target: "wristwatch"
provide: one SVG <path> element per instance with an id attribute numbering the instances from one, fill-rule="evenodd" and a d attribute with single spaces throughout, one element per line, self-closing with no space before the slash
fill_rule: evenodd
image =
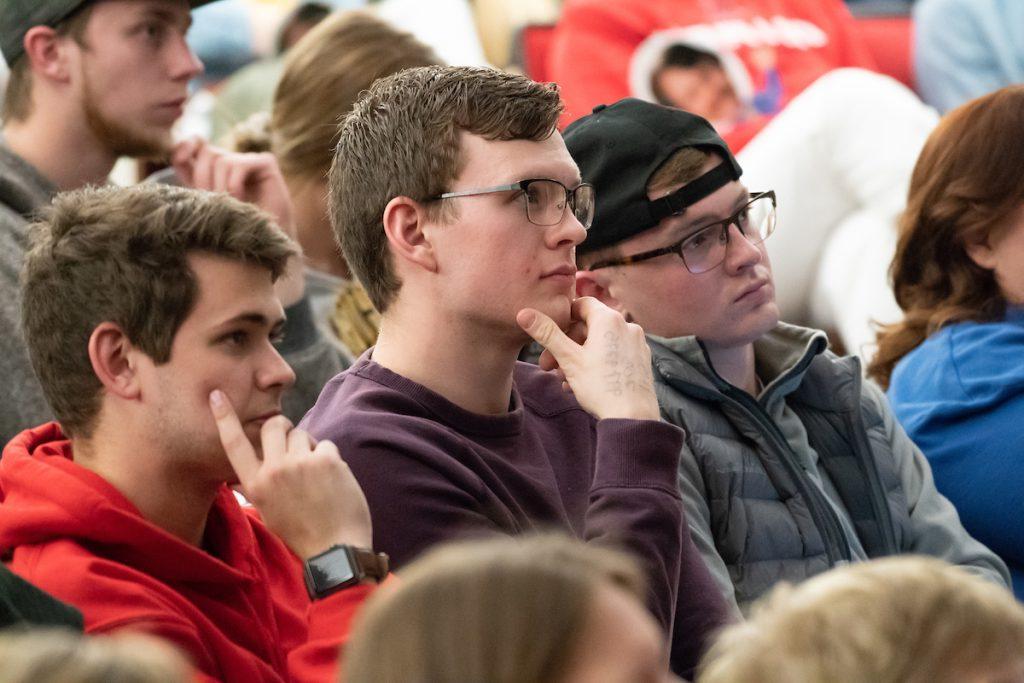
<path id="1" fill-rule="evenodd" d="M 371 550 L 345 545 L 336 545 L 304 562 L 304 578 L 310 597 L 314 600 L 322 598 L 347 587 L 357 584 L 367 578 L 382 580 L 388 573 L 389 558 L 385 553 L 376 553 Z"/>

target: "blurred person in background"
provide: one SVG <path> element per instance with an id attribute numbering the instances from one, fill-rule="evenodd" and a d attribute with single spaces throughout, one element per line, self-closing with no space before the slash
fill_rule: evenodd
<path id="1" fill-rule="evenodd" d="M 1024 163 L 1024 146 L 1018 143 L 1024 127 L 1024 86 L 1011 86 L 962 105 L 945 116 L 927 144 L 914 171 L 907 209 L 901 221 L 898 248 L 891 267 L 893 286 L 905 318 L 879 331 L 877 356 L 868 371 L 887 391 L 894 411 L 909 435 L 929 458 L 938 489 L 955 504 L 966 528 L 1009 563 L 1018 598 L 1024 598 L 1024 433 Z"/>
<path id="2" fill-rule="evenodd" d="M 970 100 L 1003 87 L 1024 82 L 1024 4 L 1018 0 L 917 0 L 913 6 L 914 48 L 914 69 L 918 89 L 923 99 L 941 112 L 945 112 Z"/>
<path id="3" fill-rule="evenodd" d="M 9 74 L 9 70 L 5 60 L 0 60 L 0 106 L 2 106 L 3 94 L 6 90 Z"/>
<path id="4" fill-rule="evenodd" d="M 236 129 L 232 145 L 243 151 L 271 151 L 277 159 L 294 205 L 297 238 L 304 250 L 306 290 L 323 333 L 338 342 L 349 363 L 375 343 L 380 319 L 360 284 L 352 277 L 331 228 L 327 208 L 327 177 L 339 133 L 337 124 L 351 109 L 357 97 L 377 79 L 410 67 L 440 64 L 440 59 L 424 44 L 370 14 L 352 11 L 334 14 L 306 35 L 285 58 L 283 72 L 275 90 L 270 117 L 259 117 Z"/>
<path id="5" fill-rule="evenodd" d="M 52 596 L 39 589 L 12 572 L 4 565 L 0 564 L 0 629 L 21 625 L 60 626 L 78 631 L 82 630 L 83 622 L 81 613 L 76 609 L 57 600 Z"/>
<path id="6" fill-rule="evenodd" d="M 522 0 L 513 3 L 506 0 L 470 0 L 476 27 L 484 53 L 488 62 L 498 68 L 506 69 L 522 59 L 518 43 L 519 35 L 524 27 L 532 25 L 550 25 L 556 22 L 561 10 L 561 0 Z"/>
<path id="7" fill-rule="evenodd" d="M 626 555 L 555 535 L 456 543 L 439 547 L 407 567 L 392 590 L 381 590 L 358 617 L 346 654 L 343 680 L 349 683 L 510 683 L 667 683 L 680 680 L 667 672 L 667 654 L 659 628 L 644 607 L 643 575 L 638 565 Z"/>
<path id="8" fill-rule="evenodd" d="M 628 0 L 612 3 L 595 0 L 566 0 L 553 40 L 551 58 L 552 77 L 560 84 L 566 107 L 563 126 L 589 113 L 594 106 L 631 96 L 643 98 L 649 87 L 637 82 L 650 76 L 643 66 L 672 41 L 717 54 L 726 54 L 740 63 L 744 72 L 735 71 L 733 84 L 744 101 L 770 78 L 778 79 L 776 103 L 749 117 L 718 121 L 720 133 L 733 150 L 740 151 L 785 105 L 825 73 L 843 67 L 873 68 L 875 64 L 858 32 L 852 16 L 841 0 L 703 0 L 681 3 L 665 0 Z"/>
<path id="9" fill-rule="evenodd" d="M 1024 608 L 1005 590 L 933 558 L 904 557 L 881 559 L 833 570 L 797 586 L 781 585 L 755 607 L 752 617 L 747 622 L 726 628 L 701 663 L 697 683 L 993 683 L 1018 683 L 1024 679 Z"/>
<path id="10" fill-rule="evenodd" d="M 0 633 L 0 683 L 193 683 L 194 679 L 187 661 L 180 652 L 166 643 L 145 635 L 125 633 L 116 636 L 96 637 L 83 636 L 64 630 L 11 630 Z"/>
<path id="11" fill-rule="evenodd" d="M 19 329 L 20 303 L 18 276 L 27 246 L 26 224 L 58 191 L 104 184 L 118 157 L 161 157 L 172 161 L 179 183 L 224 192 L 267 209 L 284 231 L 292 230 L 292 207 L 273 156 L 231 154 L 195 140 L 174 144 L 170 133 L 186 102 L 189 81 L 201 73 L 203 67 L 186 43 L 191 7 L 205 4 L 200 0 L 62 0 L 40 4 L 32 0 L 13 0 L 0 4 L 0 46 L 13 71 L 4 102 L 0 163 L 0 372 L 10 391 L 0 405 L 0 442 L 5 443 L 23 429 L 51 418 L 52 413 L 32 372 Z M 317 331 L 305 292 L 301 264 L 298 259 L 276 286 L 288 313 L 288 330 L 280 348 L 297 372 L 298 382 L 285 398 L 286 412 L 297 420 L 312 403 L 325 381 L 342 368 L 339 355 Z"/>
<path id="12" fill-rule="evenodd" d="M 278 30 L 274 54 L 246 65 L 228 76 L 218 87 L 210 114 L 210 140 L 221 141 L 236 126 L 258 112 L 270 112 L 274 91 L 282 70 L 284 54 L 319 22 L 329 16 L 331 10 L 329 5 L 318 2 L 302 2 L 283 20 Z"/>

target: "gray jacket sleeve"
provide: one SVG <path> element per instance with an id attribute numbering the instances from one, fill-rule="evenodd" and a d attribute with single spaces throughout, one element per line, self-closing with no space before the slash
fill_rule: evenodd
<path id="1" fill-rule="evenodd" d="M 0 394 L 0 450 L 13 438 L 22 431 L 53 419 L 53 414 L 46 401 L 39 383 L 33 371 L 20 329 L 20 316 L 9 308 L 16 308 L 18 299 L 14 297 L 0 306 L 0 381 L 4 387 Z"/>
<path id="2" fill-rule="evenodd" d="M 286 320 L 283 341 L 276 346 L 278 351 L 295 372 L 297 383 L 284 394 L 282 412 L 296 424 L 315 403 L 324 385 L 333 377 L 348 366 L 341 353 L 322 333 L 317 326 L 308 297 L 304 297 L 286 309 Z"/>
<path id="3" fill-rule="evenodd" d="M 710 523 L 710 512 L 707 502 L 706 492 L 700 470 L 692 452 L 685 441 L 681 450 L 678 483 L 691 538 L 731 611 L 738 617 L 741 612 L 736 600 L 734 587 L 726 565 L 716 549 Z"/>
<path id="4" fill-rule="evenodd" d="M 19 432 L 54 419 L 31 365 L 26 345 L 21 332 L 21 299 L 19 278 L 25 251 L 24 243 L 21 237 L 26 221 L 7 207 L 0 205 L 0 387 L 0 449 Z"/>
<path id="5" fill-rule="evenodd" d="M 903 552 L 928 555 L 962 567 L 969 572 L 1001 585 L 1010 587 L 1010 575 L 1004 562 L 993 552 L 969 535 L 960 522 L 958 514 L 951 502 L 936 489 L 930 466 L 921 450 L 916 446 L 896 420 L 885 397 L 875 385 L 865 381 L 864 386 L 865 398 L 873 403 L 882 416 L 885 435 L 891 445 L 895 465 L 906 496 L 910 521 L 910 532 L 904 542 Z"/>

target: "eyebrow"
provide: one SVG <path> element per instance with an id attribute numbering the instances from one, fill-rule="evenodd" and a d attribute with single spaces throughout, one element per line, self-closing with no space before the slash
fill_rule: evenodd
<path id="1" fill-rule="evenodd" d="M 218 324 L 217 328 L 225 328 L 242 323 L 263 327 L 279 328 L 285 324 L 286 320 L 285 316 L 275 317 L 273 320 L 262 313 L 254 312 L 244 312 Z"/>
<path id="2" fill-rule="evenodd" d="M 543 171 L 537 170 L 533 172 L 528 171 L 510 180 L 505 184 L 513 184 L 526 179 L 544 179 L 553 180 L 562 183 L 558 173 L 552 173 L 548 171 Z M 572 180 L 569 184 L 563 183 L 567 188 L 572 189 L 578 186 L 584 182 L 580 174 L 578 172 L 571 176 Z"/>
<path id="3" fill-rule="evenodd" d="M 156 19 L 175 26 L 183 23 L 183 28 L 187 31 L 193 25 L 193 19 L 190 12 L 185 18 L 184 22 L 179 21 L 179 16 L 172 11 L 160 6 L 150 6 L 143 9 L 139 16 L 139 20 L 150 19 Z"/>
<path id="4" fill-rule="evenodd" d="M 697 216 L 687 222 L 679 234 L 682 240 L 702 229 L 723 221 L 727 218 L 720 218 L 717 214 L 709 212 Z M 728 215 L 732 215 L 750 201 L 750 193 L 745 191 L 737 199 Z"/>

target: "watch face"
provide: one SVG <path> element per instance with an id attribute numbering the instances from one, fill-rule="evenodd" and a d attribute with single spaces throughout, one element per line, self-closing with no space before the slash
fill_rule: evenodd
<path id="1" fill-rule="evenodd" d="M 355 574 L 347 557 L 344 553 L 332 553 L 328 556 L 320 559 L 308 567 L 314 581 L 314 585 L 318 587 L 331 587 L 340 585 L 353 579 Z"/>

